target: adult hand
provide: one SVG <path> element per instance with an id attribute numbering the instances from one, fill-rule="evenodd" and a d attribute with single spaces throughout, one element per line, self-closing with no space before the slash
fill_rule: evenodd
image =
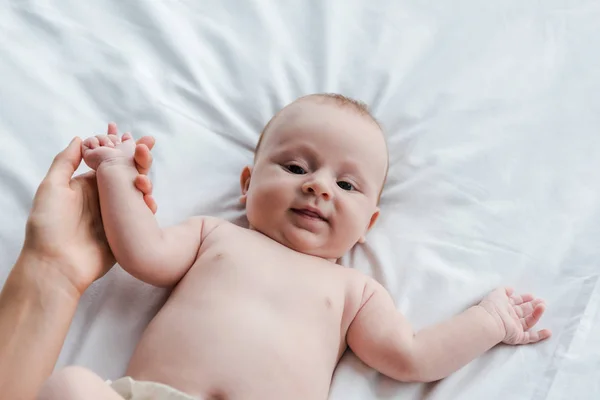
<path id="1" fill-rule="evenodd" d="M 82 160 L 81 139 L 75 138 L 65 149 L 56 156 L 46 176 L 40 185 L 35 195 L 31 212 L 27 222 L 25 241 L 22 254 L 37 261 L 38 268 L 51 268 L 55 270 L 43 272 L 57 273 L 75 288 L 78 294 L 83 293 L 92 282 L 101 277 L 114 265 L 115 261 L 106 240 L 101 219 L 95 173 L 91 171 L 73 178 L 72 176 Z M 141 174 L 147 174 L 152 162 L 149 151 L 142 150 L 145 157 L 136 157 L 136 165 Z M 137 185 L 142 191 L 149 208 L 155 211 L 156 206 L 151 195 L 151 186 Z M 136 143 L 146 149 L 151 150 L 154 144 L 154 138 L 145 136 Z M 113 134 L 117 129 L 116 125 L 109 124 L 108 134 Z"/>

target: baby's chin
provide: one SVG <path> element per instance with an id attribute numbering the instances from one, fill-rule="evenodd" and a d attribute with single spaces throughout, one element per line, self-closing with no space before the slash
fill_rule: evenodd
<path id="1" fill-rule="evenodd" d="M 279 230 L 268 230 L 257 227 L 250 224 L 248 228 L 257 231 L 284 246 L 298 252 L 308 255 L 325 259 L 330 261 L 335 262 L 351 249 L 351 247 L 345 250 L 337 249 L 327 243 L 323 243 L 323 239 L 313 233 L 301 229 Z"/>

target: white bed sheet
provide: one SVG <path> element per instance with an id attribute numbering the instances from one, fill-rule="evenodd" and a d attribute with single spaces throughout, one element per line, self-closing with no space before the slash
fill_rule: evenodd
<path id="1" fill-rule="evenodd" d="M 600 178 L 600 24 L 600 3 L 588 0 L 517 0 L 429 2 L 415 0 L 179 1 L 171 0 L 33 1 L 0 1 L 0 283 L 5 279 L 22 243 L 25 221 L 34 192 L 54 155 L 74 136 L 101 133 L 110 119 L 139 136 L 156 135 L 154 180 L 161 224 L 171 224 L 195 213 L 214 214 L 243 223 L 243 211 L 237 205 L 238 173 L 249 162 L 260 130 L 276 110 L 301 95 L 326 91 L 338 92 L 367 101 L 385 127 L 391 156 L 390 177 L 382 199 L 382 217 L 365 246 L 355 249 L 343 262 L 375 276 L 392 292 L 398 307 L 419 328 L 458 313 L 497 285 L 512 285 L 521 291 L 533 291 L 547 300 L 548 312 L 540 324 L 555 331 L 552 340 L 539 345 L 513 348 L 500 346 L 439 383 L 428 385 L 398 383 L 376 374 L 347 353 L 334 376 L 331 399 L 600 399 Z M 121 376 L 139 335 L 165 298 L 165 292 L 140 283 L 116 267 L 84 295 L 58 363 L 88 366 L 109 380 Z"/>

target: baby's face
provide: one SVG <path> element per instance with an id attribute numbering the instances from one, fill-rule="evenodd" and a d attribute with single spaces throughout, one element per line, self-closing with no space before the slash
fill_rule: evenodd
<path id="1" fill-rule="evenodd" d="M 343 107 L 328 99 L 308 99 L 300 100 L 287 107 L 272 122 L 262 141 L 253 168 L 247 167 L 242 174 L 241 184 L 250 227 L 296 251 L 328 259 L 338 259 L 358 242 L 364 240 L 364 236 L 378 217 L 378 197 L 383 184 L 387 168 L 387 150 L 383 135 L 377 124 L 367 117 L 348 107 Z"/>

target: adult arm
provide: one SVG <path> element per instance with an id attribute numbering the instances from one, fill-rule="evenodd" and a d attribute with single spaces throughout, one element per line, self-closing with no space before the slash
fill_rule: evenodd
<path id="1" fill-rule="evenodd" d="M 35 398 L 41 385 L 52 372 L 82 293 L 94 280 L 104 275 L 114 264 L 114 259 L 106 242 L 100 219 L 95 173 L 87 173 L 71 179 L 81 160 L 81 140 L 76 137 L 65 150 L 58 154 L 36 193 L 28 220 L 24 246 L 0 293 L 0 393 L 2 398 L 21 400 L 30 400 Z M 142 151 L 142 155 L 136 158 L 139 168 L 145 172 L 150 168 L 151 160 L 147 152 Z M 145 200 L 148 207 L 156 207 L 149 191 L 151 187 L 145 182 Z M 154 143 L 153 138 L 145 137 L 138 142 L 145 150 L 151 149 Z M 117 128 L 112 124 L 109 131 Z"/>

